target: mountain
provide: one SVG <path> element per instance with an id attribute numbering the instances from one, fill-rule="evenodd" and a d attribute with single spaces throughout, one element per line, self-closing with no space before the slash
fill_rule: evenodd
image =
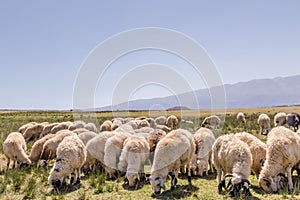
<path id="1" fill-rule="evenodd" d="M 300 75 L 285 77 L 279 77 L 272 79 L 257 79 L 245 82 L 241 82 L 234 84 L 226 84 L 223 86 L 214 87 L 209 89 L 202 89 L 177 95 L 159 98 L 134 100 L 116 105 L 99 108 L 96 110 L 153 110 L 154 105 L 159 105 L 160 110 L 162 108 L 166 110 L 174 108 L 186 107 L 192 109 L 211 109 L 212 104 L 216 108 L 223 108 L 225 103 L 226 108 L 252 108 L 267 107 L 285 105 L 296 105 L 300 104 Z M 211 96 L 215 96 L 212 100 Z"/>

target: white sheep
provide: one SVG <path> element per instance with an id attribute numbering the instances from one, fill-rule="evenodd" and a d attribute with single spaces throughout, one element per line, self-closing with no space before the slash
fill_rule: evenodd
<path id="1" fill-rule="evenodd" d="M 218 128 L 220 124 L 220 120 L 221 121 L 219 117 L 215 115 L 211 115 L 211 116 L 205 118 L 203 121 L 201 126 L 204 127 L 208 126 L 207 125 L 212 128 L 212 127 L 217 128 Z"/>
<path id="2" fill-rule="evenodd" d="M 87 143 L 87 142 L 97 136 L 98 134 L 92 131 L 85 131 L 87 132 L 83 132 L 79 134 L 78 135 L 78 136 L 80 139 L 84 144 L 85 146 Z"/>
<path id="3" fill-rule="evenodd" d="M 24 138 L 26 141 L 35 140 L 39 138 L 42 131 L 43 131 L 44 127 L 44 125 L 40 124 L 37 124 L 33 125 L 29 127 L 25 130 L 23 134 Z"/>
<path id="4" fill-rule="evenodd" d="M 103 122 L 100 126 L 100 132 L 105 131 L 111 131 L 112 129 L 112 125 L 113 123 L 109 120 L 107 120 Z"/>
<path id="5" fill-rule="evenodd" d="M 60 188 L 65 182 L 66 177 L 71 174 L 72 176 L 71 177 L 70 184 L 79 184 L 80 182 L 80 169 L 85 161 L 86 159 L 87 153 L 85 147 L 83 143 L 78 137 L 77 135 L 72 135 L 74 136 L 69 136 L 64 138 L 62 142 L 58 145 L 57 150 L 57 157 L 55 163 L 50 172 L 50 174 L 48 178 L 48 183 L 51 184 L 57 188 Z M 74 173 L 75 177 L 73 175 Z"/>
<path id="6" fill-rule="evenodd" d="M 286 118 L 287 116 L 285 112 L 281 112 L 277 113 L 274 117 L 274 125 L 275 127 L 280 126 L 284 126 L 286 123 Z"/>
<path id="7" fill-rule="evenodd" d="M 126 177 L 128 181 L 129 185 L 130 188 L 135 187 L 138 182 L 140 181 L 141 175 L 144 176 L 144 166 L 149 156 L 150 150 L 149 144 L 148 143 L 145 138 L 141 137 L 137 137 L 131 136 L 132 137 L 128 137 L 124 142 L 124 145 L 119 160 L 118 169 L 121 171 L 126 172 Z"/>
<path id="8" fill-rule="evenodd" d="M 79 128 L 72 131 L 73 132 L 78 135 L 85 132 L 89 132 L 90 131 L 84 128 Z"/>
<path id="9" fill-rule="evenodd" d="M 39 160 L 43 150 L 43 146 L 46 141 L 54 137 L 55 136 L 57 135 L 54 134 L 48 134 L 38 140 L 34 143 L 31 149 L 31 151 L 29 155 L 29 159 L 32 161 L 30 162 L 37 163 Z"/>
<path id="10" fill-rule="evenodd" d="M 289 129 L 282 126 L 280 126 L 272 129 L 267 137 L 267 141 L 266 160 L 262 168 L 261 172 L 259 176 L 259 184 L 265 192 L 272 193 L 277 192 L 278 189 L 280 189 L 279 182 L 279 174 L 287 175 L 288 181 L 288 187 L 289 191 L 293 191 L 293 187 L 292 176 L 291 172 L 293 167 L 296 166 L 300 159 L 300 136 Z"/>
<path id="11" fill-rule="evenodd" d="M 95 124 L 90 122 L 90 123 L 85 124 L 84 128 L 90 131 L 92 131 L 96 133 L 97 133 L 97 128 Z"/>
<path id="12" fill-rule="evenodd" d="M 23 134 L 27 128 L 32 126 L 38 124 L 37 122 L 30 122 L 28 123 L 23 125 L 18 129 L 18 133 L 19 132 Z"/>
<path id="13" fill-rule="evenodd" d="M 152 118 L 146 118 L 146 119 L 150 125 L 151 128 L 156 128 L 156 124 L 154 119 Z"/>
<path id="14" fill-rule="evenodd" d="M 286 118 L 286 122 L 288 127 L 293 127 L 295 132 L 296 130 L 297 132 L 298 128 L 300 122 L 300 118 L 299 114 L 298 114 L 294 112 L 292 113 L 287 114 Z"/>
<path id="15" fill-rule="evenodd" d="M 70 124 L 67 122 L 62 122 L 58 124 L 51 129 L 50 133 L 55 134 L 61 130 L 66 130 L 64 129 L 68 130 Z"/>
<path id="16" fill-rule="evenodd" d="M 154 120 L 157 125 L 166 125 L 167 119 L 165 116 L 160 116 L 154 119 Z"/>
<path id="17" fill-rule="evenodd" d="M 167 132 L 171 131 L 171 127 L 170 129 L 168 126 L 164 125 L 156 125 L 156 129 L 159 129 L 164 131 Z"/>
<path id="18" fill-rule="evenodd" d="M 190 162 L 195 151 L 195 147 L 193 135 L 189 131 L 182 129 L 179 129 L 172 131 L 159 141 L 156 148 L 153 163 L 151 170 L 150 182 L 155 193 L 156 194 L 160 194 L 161 189 L 165 189 L 165 182 L 170 171 L 171 173 L 171 190 L 175 190 L 174 189 L 177 183 L 178 171 L 181 168 L 185 167 L 187 164 L 188 172 L 188 180 L 191 185 Z"/>
<path id="19" fill-rule="evenodd" d="M 250 174 L 250 170 L 252 165 L 252 155 L 250 150 L 247 144 L 242 141 L 232 134 L 227 135 L 223 135 L 217 138 L 212 148 L 212 152 L 213 162 L 217 172 L 218 190 L 220 194 L 222 191 L 222 187 L 225 187 L 225 177 L 231 177 L 228 185 L 230 185 L 230 194 L 232 197 L 237 195 L 240 189 L 244 188 L 243 189 L 246 196 L 251 195 L 249 189 L 250 183 L 248 179 Z"/>
<path id="20" fill-rule="evenodd" d="M 266 159 L 266 144 L 264 143 L 259 139 L 253 135 L 245 132 L 240 132 L 242 133 L 236 133 L 235 136 L 237 137 L 248 145 L 250 149 L 252 156 L 252 166 L 251 168 L 255 175 L 258 180 L 259 176 L 259 175 L 263 165 Z"/>
<path id="21" fill-rule="evenodd" d="M 55 126 L 59 124 L 60 123 L 53 123 L 49 124 L 45 126 L 44 126 L 43 130 L 40 134 L 39 138 L 41 138 L 45 136 L 46 136 L 46 135 L 51 133 L 51 129 Z"/>
<path id="22" fill-rule="evenodd" d="M 150 127 L 150 123 L 145 119 L 141 119 L 143 120 L 135 120 L 138 127 L 137 128 L 139 129 L 143 127 Z"/>
<path id="23" fill-rule="evenodd" d="M 86 123 L 84 121 L 78 120 L 76 121 L 74 121 L 75 126 L 76 124 L 76 129 L 84 128 L 84 127 Z"/>
<path id="24" fill-rule="evenodd" d="M 237 115 L 237 121 L 240 123 L 244 123 L 245 125 L 246 121 L 245 116 L 243 112 L 239 112 Z"/>
<path id="25" fill-rule="evenodd" d="M 207 169 L 209 167 L 205 166 L 204 166 L 206 162 L 206 165 L 210 164 L 210 169 L 213 174 L 214 172 L 212 162 L 212 156 L 211 158 L 212 151 L 212 147 L 215 141 L 215 137 L 213 133 L 210 129 L 201 127 L 203 128 L 198 129 L 194 135 L 194 139 L 196 147 L 196 151 L 195 152 L 197 156 L 197 160 L 196 163 L 198 163 L 197 166 L 199 165 L 198 171 L 198 175 L 204 174 L 203 173 L 203 171 Z"/>
<path id="26" fill-rule="evenodd" d="M 178 120 L 176 116 L 175 115 L 172 115 L 168 116 L 168 117 L 166 121 L 166 125 L 172 129 L 176 128 L 178 124 Z"/>
<path id="27" fill-rule="evenodd" d="M 260 134 L 263 134 L 263 130 L 267 131 L 266 132 L 267 135 L 271 129 L 270 123 L 270 119 L 268 115 L 263 113 L 264 114 L 260 114 L 258 118 L 257 123 L 259 124 L 260 128 Z"/>
<path id="28" fill-rule="evenodd" d="M 55 136 L 48 140 L 44 143 L 42 152 L 40 158 L 41 164 L 46 164 L 47 162 L 48 161 L 55 158 L 56 156 L 56 151 L 59 144 L 65 137 L 75 135 L 77 135 L 71 131 L 67 130 L 62 130 L 57 132 Z"/>
<path id="29" fill-rule="evenodd" d="M 25 140 L 22 134 L 18 132 L 13 132 L 8 135 L 3 144 L 3 150 L 4 154 L 8 160 L 7 165 L 7 170 L 9 167 L 11 159 L 13 162 L 13 168 L 17 167 L 16 166 L 16 162 L 19 163 L 29 165 L 31 164 L 31 162 L 26 153 L 27 148 Z"/>

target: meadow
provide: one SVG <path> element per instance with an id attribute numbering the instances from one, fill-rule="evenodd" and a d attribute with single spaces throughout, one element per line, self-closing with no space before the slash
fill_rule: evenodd
<path id="1" fill-rule="evenodd" d="M 170 191 L 170 179 L 166 184 L 167 190 L 160 195 L 154 196 L 150 184 L 142 184 L 137 190 L 131 191 L 124 184 L 123 177 L 113 181 L 107 180 L 104 173 L 97 172 L 89 176 L 83 176 L 80 186 L 70 186 L 61 191 L 56 191 L 53 187 L 48 184 L 47 180 L 49 173 L 54 161 L 50 163 L 47 167 L 41 167 L 31 166 L 26 168 L 5 170 L 6 166 L 6 159 L 3 154 L 2 147 L 3 142 L 10 132 L 17 131 L 20 126 L 31 121 L 40 122 L 53 122 L 72 121 L 79 118 L 87 122 L 101 123 L 107 119 L 115 117 L 132 117 L 147 116 L 156 117 L 162 115 L 169 115 L 173 114 L 186 120 L 190 120 L 194 122 L 193 127 L 183 127 L 193 131 L 198 129 L 202 120 L 207 116 L 211 114 L 210 110 L 193 111 L 190 110 L 186 111 L 146 111 L 116 112 L 99 112 L 95 113 L 81 112 L 75 113 L 68 111 L 0 111 L 0 199 L 87 199 L 91 200 L 96 199 L 231 199 L 228 194 L 218 194 L 217 187 L 216 174 L 212 174 L 202 177 L 194 177 L 191 186 L 188 185 L 187 178 L 183 175 L 180 176 L 177 187 L 174 191 Z M 245 131 L 250 133 L 265 141 L 267 136 L 259 135 L 259 127 L 257 123 L 257 119 L 260 113 L 266 113 L 270 116 L 273 127 L 273 118 L 276 113 L 281 111 L 286 112 L 296 112 L 300 113 L 300 107 L 274 107 L 270 108 L 244 109 L 231 109 L 226 111 L 224 125 L 219 129 L 214 131 L 216 136 L 223 134 Z M 260 188 L 256 179 L 252 174 L 250 177 L 252 197 L 238 197 L 242 199 L 300 199 L 300 179 L 294 173 L 293 180 L 295 189 L 293 193 L 289 194 L 287 190 L 280 191 L 279 194 L 265 194 Z M 240 111 L 244 112 L 247 120 L 245 125 L 236 123 L 236 114 Z M 29 142 L 27 145 L 29 153 L 34 142 Z M 150 170 L 150 166 L 146 166 L 146 172 Z"/>

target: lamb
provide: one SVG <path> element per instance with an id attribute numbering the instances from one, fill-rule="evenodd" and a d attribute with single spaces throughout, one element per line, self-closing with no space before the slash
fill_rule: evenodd
<path id="1" fill-rule="evenodd" d="M 90 123 L 85 124 L 84 128 L 90 131 L 92 131 L 96 133 L 97 133 L 97 128 L 95 124 L 90 122 Z"/>
<path id="2" fill-rule="evenodd" d="M 154 120 L 157 125 L 166 125 L 167 119 L 165 116 L 160 116 L 156 118 L 154 119 L 156 120 Z"/>
<path id="3" fill-rule="evenodd" d="M 286 123 L 286 117 L 287 117 L 286 113 L 282 112 L 277 113 L 274 117 L 274 125 L 275 127 L 280 126 L 284 126 Z"/>
<path id="4" fill-rule="evenodd" d="M 108 173 L 109 177 L 113 179 L 117 177 L 117 166 L 119 162 L 119 158 L 121 154 L 123 148 L 123 144 L 124 142 L 127 138 L 133 136 L 129 133 L 125 132 L 117 132 L 117 134 L 107 139 L 104 149 L 104 159 L 105 171 Z"/>
<path id="5" fill-rule="evenodd" d="M 35 124 L 37 125 L 33 125 L 27 128 L 23 134 L 24 137 L 26 141 L 34 140 L 39 138 L 42 131 L 43 131 L 44 127 L 42 124 Z"/>
<path id="6" fill-rule="evenodd" d="M 295 132 L 296 130 L 297 132 L 300 121 L 300 116 L 296 113 L 292 112 L 294 113 L 290 113 L 286 116 L 286 120 L 288 127 L 293 127 L 294 129 Z"/>
<path id="7" fill-rule="evenodd" d="M 230 186 L 230 193 L 231 197 L 236 196 L 242 187 L 246 196 L 251 195 L 249 188 L 250 184 L 248 178 L 250 174 L 250 170 L 252 165 L 252 157 L 251 152 L 247 144 L 242 141 L 232 134 L 227 135 L 223 135 L 217 138 L 212 148 L 212 152 L 213 162 L 217 172 L 218 190 L 220 194 L 222 191 L 222 187 L 225 187 L 225 177 L 231 177 L 228 185 Z"/>
<path id="8" fill-rule="evenodd" d="M 38 124 L 37 122 L 30 122 L 28 123 L 23 125 L 18 129 L 18 133 L 19 132 L 23 134 L 27 128 L 32 126 Z"/>
<path id="9" fill-rule="evenodd" d="M 220 124 L 220 120 L 221 121 L 219 117 L 215 115 L 211 115 L 211 116 L 205 118 L 203 121 L 201 126 L 204 127 L 206 127 L 208 125 L 209 127 L 213 127 L 218 128 Z"/>
<path id="10" fill-rule="evenodd" d="M 85 144 L 83 145 L 86 145 L 88 141 L 92 139 L 98 135 L 98 134 L 92 131 L 89 131 L 85 132 L 78 134 L 79 139 Z"/>
<path id="11" fill-rule="evenodd" d="M 126 171 L 126 177 L 128 181 L 129 185 L 130 188 L 135 187 L 138 183 L 140 180 L 140 173 L 143 177 L 144 175 L 144 166 L 149 156 L 150 150 L 149 144 L 148 143 L 145 138 L 141 137 L 128 137 L 125 141 L 119 161 L 118 168 L 121 171 Z"/>
<path id="12" fill-rule="evenodd" d="M 241 123 L 245 124 L 246 122 L 245 116 L 243 112 L 239 112 L 237 115 L 237 120 L 240 124 Z"/>
<path id="13" fill-rule="evenodd" d="M 165 189 L 165 183 L 169 172 L 171 172 L 171 190 L 175 190 L 174 189 L 177 183 L 178 169 L 187 165 L 188 171 L 188 180 L 190 185 L 191 182 L 190 162 L 195 151 L 195 147 L 193 135 L 189 131 L 182 129 L 179 129 L 172 131 L 159 141 L 156 148 L 153 163 L 151 170 L 150 182 L 155 193 L 156 194 L 160 194 L 161 189 Z"/>
<path id="14" fill-rule="evenodd" d="M 69 136 L 64 138 L 62 142 L 58 145 L 57 150 L 57 157 L 55 163 L 50 172 L 50 174 L 48 178 L 48 183 L 59 189 L 65 182 L 66 177 L 71 174 L 70 184 L 79 184 L 80 182 L 80 169 L 85 161 L 86 160 L 87 152 L 84 145 L 77 135 L 72 135 L 74 136 Z M 74 173 L 75 177 L 73 175 Z"/>
<path id="15" fill-rule="evenodd" d="M 31 149 L 31 151 L 29 155 L 29 159 L 30 159 L 32 163 L 37 163 L 39 160 L 43 150 L 43 146 L 46 141 L 54 137 L 55 136 L 57 135 L 54 134 L 49 134 L 40 139 L 36 141 L 33 145 Z"/>
<path id="16" fill-rule="evenodd" d="M 40 158 L 41 164 L 46 164 L 47 162 L 48 161 L 55 158 L 56 156 L 56 151 L 59 144 L 65 137 L 75 135 L 77 135 L 71 131 L 67 130 L 62 130 L 58 132 L 57 132 L 55 137 L 53 137 L 45 142 L 43 146 L 43 149 Z"/>
<path id="17" fill-rule="evenodd" d="M 271 129 L 270 124 L 270 119 L 268 115 L 263 113 L 264 114 L 260 114 L 258 118 L 257 123 L 259 124 L 260 128 L 260 134 L 263 134 L 263 130 L 266 130 L 266 135 L 268 134 Z"/>
<path id="18" fill-rule="evenodd" d="M 215 137 L 213 133 L 210 129 L 201 127 L 194 135 L 194 139 L 196 147 L 196 151 L 195 152 L 197 156 L 197 161 L 199 166 L 198 171 L 198 175 L 204 174 L 203 173 L 203 171 L 207 169 L 207 165 L 210 164 L 210 169 L 213 174 L 214 172 L 212 164 L 211 155 L 212 151 L 212 147 L 215 141 Z M 206 162 L 206 166 L 204 166 L 205 164 Z"/>
<path id="19" fill-rule="evenodd" d="M 171 115 L 167 118 L 166 125 L 172 129 L 175 129 L 173 128 L 177 127 L 178 123 L 178 120 L 176 116 L 175 115 Z"/>
<path id="20" fill-rule="evenodd" d="M 100 127 L 100 132 L 105 131 L 111 131 L 112 129 L 112 122 L 109 120 L 107 120 L 103 122 Z"/>
<path id="21" fill-rule="evenodd" d="M 248 145 L 250 149 L 252 156 L 252 166 L 251 168 L 255 175 L 258 180 L 259 176 L 259 175 L 263 165 L 266 159 L 266 144 L 256 137 L 250 134 L 245 132 L 240 132 L 242 133 L 236 133 L 235 136 L 237 137 Z"/>
<path id="22" fill-rule="evenodd" d="M 293 191 L 293 187 L 292 176 L 291 172 L 293 167 L 296 166 L 300 159 L 300 151 L 299 153 L 300 147 L 299 148 L 300 140 L 300 136 L 289 129 L 282 126 L 280 126 L 272 129 L 267 138 L 266 160 L 262 168 L 262 170 L 259 176 L 259 184 L 265 192 L 272 193 L 277 192 L 278 189 L 280 189 L 279 182 L 279 177 L 281 173 L 287 175 L 288 181 L 288 189 L 290 192 Z"/>
<path id="23" fill-rule="evenodd" d="M 29 165 L 32 163 L 26 154 L 26 152 L 27 148 L 25 140 L 22 134 L 18 132 L 13 132 L 8 135 L 3 144 L 3 150 L 4 154 L 8 160 L 7 165 L 7 170 L 8 170 L 10 163 L 11 159 L 13 162 L 13 168 L 17 167 L 16 166 L 16 162 L 19 163 Z"/>
<path id="24" fill-rule="evenodd" d="M 45 126 L 44 126 L 43 130 L 40 134 L 39 138 L 41 138 L 45 136 L 46 135 L 51 133 L 51 129 L 55 126 L 59 124 L 60 123 L 52 123 L 50 124 L 49 124 Z"/>

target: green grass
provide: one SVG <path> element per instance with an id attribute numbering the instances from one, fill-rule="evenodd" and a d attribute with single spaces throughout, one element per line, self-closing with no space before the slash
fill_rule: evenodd
<path id="1" fill-rule="evenodd" d="M 107 119 L 114 117 L 127 117 L 150 116 L 155 117 L 162 114 L 167 115 L 173 114 L 186 120 L 195 121 L 194 125 L 190 125 L 184 128 L 193 131 L 197 130 L 201 121 L 210 114 L 210 111 L 185 111 L 183 114 L 179 111 L 153 111 L 149 112 L 145 111 L 141 112 L 102 112 L 96 113 L 96 120 L 93 116 L 93 113 L 77 113 L 74 117 L 72 112 L 48 111 L 16 111 L 14 112 L 0 112 L 0 199 L 86 199 L 90 200 L 97 199 L 204 199 L 231 199 L 228 194 L 218 195 L 216 176 L 211 174 L 202 178 L 196 177 L 192 180 L 193 185 L 189 187 L 186 177 L 180 176 L 177 187 L 174 191 L 170 191 L 170 180 L 168 179 L 166 184 L 167 190 L 158 196 L 153 196 L 153 192 L 150 185 L 146 184 L 134 191 L 129 191 L 123 185 L 123 177 L 113 181 L 106 180 L 103 173 L 98 172 L 87 177 L 83 177 L 80 186 L 69 186 L 61 191 L 56 191 L 48 184 L 47 179 L 53 163 L 52 161 L 48 167 L 42 168 L 37 168 L 33 166 L 26 168 L 4 170 L 6 166 L 6 160 L 2 152 L 2 143 L 10 132 L 17 131 L 20 126 L 31 121 L 42 122 L 46 121 L 53 122 L 72 121 L 79 118 L 87 122 L 101 123 Z M 272 121 L 276 112 L 282 111 L 287 112 L 300 112 L 300 107 L 279 107 L 277 108 L 247 109 L 232 109 L 227 111 L 225 122 L 220 130 L 213 130 L 216 136 L 223 134 L 246 131 L 256 136 L 265 142 L 266 136 L 258 135 L 259 129 L 256 121 L 259 114 L 263 112 L 268 113 Z M 293 179 L 295 190 L 293 194 L 289 194 L 286 189 L 279 192 L 279 194 L 273 195 L 266 194 L 261 190 L 255 177 L 252 174 L 250 177 L 252 197 L 248 198 L 239 197 L 242 199 L 300 199 L 299 195 L 300 189 L 300 179 L 294 174 Z M 246 115 L 247 123 L 243 125 L 236 123 L 236 112 L 243 111 Z M 27 143 L 29 153 L 33 142 Z M 151 166 L 146 166 L 148 172 Z"/>

